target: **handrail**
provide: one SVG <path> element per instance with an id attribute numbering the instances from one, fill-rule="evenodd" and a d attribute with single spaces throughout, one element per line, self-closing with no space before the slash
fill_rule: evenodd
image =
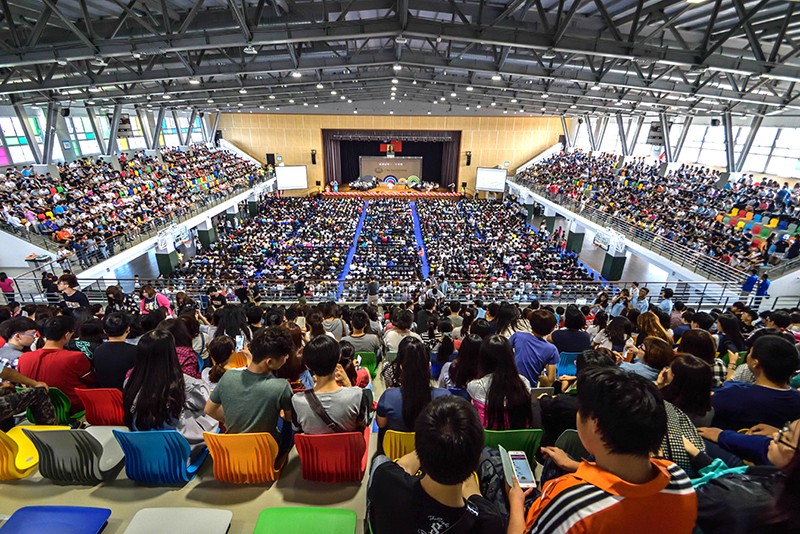
<path id="1" fill-rule="evenodd" d="M 800 256 L 799 256 L 787 261 L 782 261 L 777 265 L 764 271 L 769 275 L 772 280 L 776 279 L 785 274 L 791 272 L 795 270 L 800 269 Z"/>
<path id="2" fill-rule="evenodd" d="M 568 196 L 549 192 L 545 186 L 534 184 L 513 177 L 508 180 L 524 189 L 557 203 L 566 209 L 571 209 L 574 213 L 601 225 L 610 227 L 625 234 L 628 239 L 691 271 L 713 280 L 733 282 L 742 279 L 743 271 L 727 265 L 686 246 L 665 238 L 641 226 L 633 224 L 623 219 L 589 206 L 584 206 Z"/>

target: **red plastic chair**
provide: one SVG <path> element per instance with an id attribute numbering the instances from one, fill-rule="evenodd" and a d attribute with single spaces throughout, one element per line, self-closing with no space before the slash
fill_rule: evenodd
<path id="1" fill-rule="evenodd" d="M 124 426 L 124 417 L 122 392 L 115 388 L 79 389 L 74 390 L 85 407 L 86 412 L 85 416 L 88 423 L 92 425 L 113 426 Z"/>
<path id="2" fill-rule="evenodd" d="M 357 482 L 362 480 L 366 469 L 368 443 L 371 429 L 368 425 L 363 432 L 352 432 L 333 434 L 320 434 L 316 435 L 298 434 L 294 436 L 296 448 L 301 461 L 303 479 L 312 481 L 337 483 L 342 482 Z"/>

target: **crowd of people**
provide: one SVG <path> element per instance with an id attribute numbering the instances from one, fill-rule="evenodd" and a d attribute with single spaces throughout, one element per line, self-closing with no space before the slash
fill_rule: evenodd
<path id="1" fill-rule="evenodd" d="M 58 255 L 60 259 L 74 258 L 82 269 L 108 258 L 127 240 L 161 226 L 199 206 L 204 206 L 237 190 L 250 187 L 264 175 L 256 166 L 230 152 L 195 144 L 187 151 L 165 149 L 161 151 L 161 160 L 141 152 L 119 155 L 119 171 L 107 162 L 85 158 L 58 165 L 58 175 L 35 173 L 32 166 L 6 168 L 0 179 L 0 204 L 2 208 L 2 220 L 8 228 L 23 235 L 38 234 L 60 245 Z"/>
<path id="2" fill-rule="evenodd" d="M 706 258 L 743 269 L 768 264 L 785 257 L 790 259 L 800 255 L 800 239 L 774 227 L 764 238 L 753 234 L 752 228 L 738 228 L 717 219 L 735 209 L 761 216 L 763 220 L 778 219 L 785 229 L 800 223 L 800 183 L 791 186 L 772 180 L 757 181 L 751 174 L 717 188 L 721 171 L 699 166 L 686 165 L 660 176 L 660 165 L 646 163 L 643 157 L 618 165 L 619 157 L 613 154 L 591 155 L 580 150 L 552 155 L 518 174 L 512 179 L 522 185 L 538 188 L 578 203 L 581 209 L 593 208 L 644 230 L 650 231 L 666 240 L 690 247 Z"/>
<path id="3" fill-rule="evenodd" d="M 109 287 L 107 307 L 91 306 L 76 286 L 73 274 L 58 279 L 62 304 L 0 307 L 0 377 L 22 387 L 0 389 L 0 425 L 7 429 L 16 423 L 14 416 L 28 408 L 39 425 L 56 423 L 46 387 L 59 387 L 71 401 L 73 413 L 83 409 L 76 388 L 107 387 L 122 390 L 125 424 L 132 430 L 175 429 L 187 440 L 193 459 L 204 452 L 203 432 L 270 432 L 278 446 L 274 464 L 281 467 L 292 450 L 295 435 L 361 431 L 374 419 L 379 429 L 367 493 L 367 519 L 375 533 L 445 532 L 459 524 L 459 532 L 539 533 L 578 528 L 594 532 L 640 529 L 689 534 L 697 526 L 704 532 L 790 532 L 800 523 L 797 478 L 800 474 L 800 309 L 756 313 L 740 301 L 725 309 L 701 311 L 688 308 L 667 290 L 657 297 L 643 288 L 614 299 L 601 293 L 592 304 L 560 307 L 432 298 L 382 308 L 371 302 L 350 308 L 331 301 L 310 305 L 303 299 L 287 307 L 259 302 L 253 288 L 239 288 L 232 295 L 210 288 L 206 310 L 182 293 L 173 300 L 145 285 L 137 297 Z M 484 430 L 542 429 L 542 447 L 526 456 L 536 473 L 536 483 L 520 488 L 521 473 L 506 479 L 498 451 L 484 447 Z M 382 442 L 388 430 L 415 432 L 415 451 L 399 458 L 389 458 Z M 375 382 L 361 365 L 363 353 L 372 353 L 379 365 Z"/>

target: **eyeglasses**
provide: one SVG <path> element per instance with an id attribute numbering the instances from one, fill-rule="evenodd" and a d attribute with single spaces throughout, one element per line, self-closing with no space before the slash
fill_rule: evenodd
<path id="1" fill-rule="evenodd" d="M 778 431 L 775 441 L 780 444 L 784 445 L 792 450 L 798 450 L 798 446 L 791 443 L 784 436 L 791 431 L 790 426 L 792 422 L 790 421 L 785 423 L 784 427 Z"/>
<path id="2" fill-rule="evenodd" d="M 23 336 L 35 337 L 37 336 L 37 332 L 33 331 L 35 332 L 18 332 L 18 335 Z"/>

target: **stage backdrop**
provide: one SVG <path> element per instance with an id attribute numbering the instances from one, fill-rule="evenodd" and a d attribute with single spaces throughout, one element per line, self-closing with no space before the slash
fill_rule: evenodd
<path id="1" fill-rule="evenodd" d="M 406 180 L 413 175 L 419 178 L 423 177 L 422 165 L 423 161 L 423 157 L 388 157 L 362 156 L 360 158 L 361 176 L 371 175 L 377 177 L 379 182 L 383 182 L 387 179 Z"/>

